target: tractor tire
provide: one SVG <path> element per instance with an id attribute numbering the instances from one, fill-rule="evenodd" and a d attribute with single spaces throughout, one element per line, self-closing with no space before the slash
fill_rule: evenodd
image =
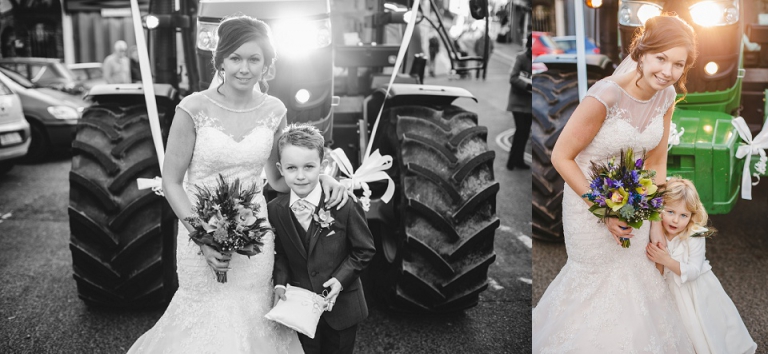
<path id="1" fill-rule="evenodd" d="M 560 134 L 579 102 L 577 73 L 554 70 L 550 70 L 533 76 L 533 94 L 532 98 L 533 120 L 531 136 L 532 153 L 532 236 L 538 240 L 552 242 L 563 242 L 562 203 L 564 182 L 562 178 L 552 165 L 551 160 L 552 150 Z M 587 72 L 589 87 L 603 77 L 596 73 Z"/>
<path id="2" fill-rule="evenodd" d="M 395 160 L 388 172 L 396 184 L 396 195 L 390 203 L 395 203 L 394 227 L 385 224 L 386 232 L 396 232 L 397 254 L 390 269 L 391 281 L 385 298 L 390 307 L 399 311 L 430 313 L 451 313 L 472 307 L 478 304 L 479 294 L 488 287 L 488 268 L 495 261 L 494 235 L 501 222 L 496 215 L 496 196 L 500 186 L 494 179 L 493 162 L 496 153 L 487 147 L 487 128 L 477 125 L 477 115 L 455 106 L 440 107 L 408 106 L 390 107 L 382 117 L 382 134 L 376 134 L 382 154 L 393 156 Z"/>
<path id="3" fill-rule="evenodd" d="M 70 201 L 68 209 L 71 235 L 70 242 L 74 272 L 79 297 L 89 305 L 127 308 L 151 307 L 167 303 L 177 288 L 175 265 L 176 217 L 165 199 L 149 190 L 138 190 L 136 178 L 152 178 L 160 174 L 145 104 L 123 106 L 116 104 L 99 104 L 85 110 L 72 145 L 73 155 L 70 176 Z M 169 109 L 159 106 L 162 130 L 167 134 L 170 119 L 164 119 Z"/>

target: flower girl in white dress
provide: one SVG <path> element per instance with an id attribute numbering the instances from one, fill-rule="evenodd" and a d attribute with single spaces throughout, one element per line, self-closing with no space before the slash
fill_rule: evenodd
<path id="1" fill-rule="evenodd" d="M 662 225 L 668 241 L 667 250 L 650 242 L 647 247 L 647 257 L 663 267 L 663 275 L 675 299 L 686 330 L 697 354 L 714 353 L 731 354 L 754 353 L 757 346 L 750 336 L 735 306 L 712 271 L 709 262 L 705 257 L 705 236 L 713 232 L 705 227 L 708 217 L 694 186 L 688 179 L 672 178 L 666 183 L 664 201 L 665 206 L 662 215 Z"/>

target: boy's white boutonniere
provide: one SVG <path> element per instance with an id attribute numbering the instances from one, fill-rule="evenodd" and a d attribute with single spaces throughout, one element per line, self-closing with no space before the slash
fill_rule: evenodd
<path id="1" fill-rule="evenodd" d="M 317 212 L 313 216 L 313 220 L 318 223 L 319 223 L 321 228 L 329 228 L 335 221 L 331 214 L 330 210 L 327 210 L 323 208 L 319 208 Z"/>

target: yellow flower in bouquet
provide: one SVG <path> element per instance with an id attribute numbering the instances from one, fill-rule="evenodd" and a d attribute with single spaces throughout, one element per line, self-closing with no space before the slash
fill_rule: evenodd
<path id="1" fill-rule="evenodd" d="M 641 194 L 650 195 L 655 194 L 658 188 L 651 179 L 647 178 L 644 178 L 639 180 L 640 187 L 636 188 L 636 191 Z"/>
<path id="2" fill-rule="evenodd" d="M 605 200 L 605 202 L 613 211 L 617 211 L 623 207 L 627 203 L 628 197 L 628 193 L 622 187 L 617 189 L 610 192 L 610 198 Z"/>

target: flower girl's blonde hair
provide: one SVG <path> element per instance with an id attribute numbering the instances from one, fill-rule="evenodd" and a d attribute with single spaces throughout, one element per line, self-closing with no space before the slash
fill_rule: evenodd
<path id="1" fill-rule="evenodd" d="M 689 180 L 677 177 L 673 177 L 668 180 L 664 186 L 664 204 L 682 201 L 685 207 L 691 212 L 691 217 L 684 231 L 678 237 L 682 240 L 687 238 L 693 233 L 696 226 L 709 229 L 702 236 L 709 236 L 714 232 L 714 228 L 707 227 L 708 215 L 701 201 L 697 191 L 693 183 Z"/>

